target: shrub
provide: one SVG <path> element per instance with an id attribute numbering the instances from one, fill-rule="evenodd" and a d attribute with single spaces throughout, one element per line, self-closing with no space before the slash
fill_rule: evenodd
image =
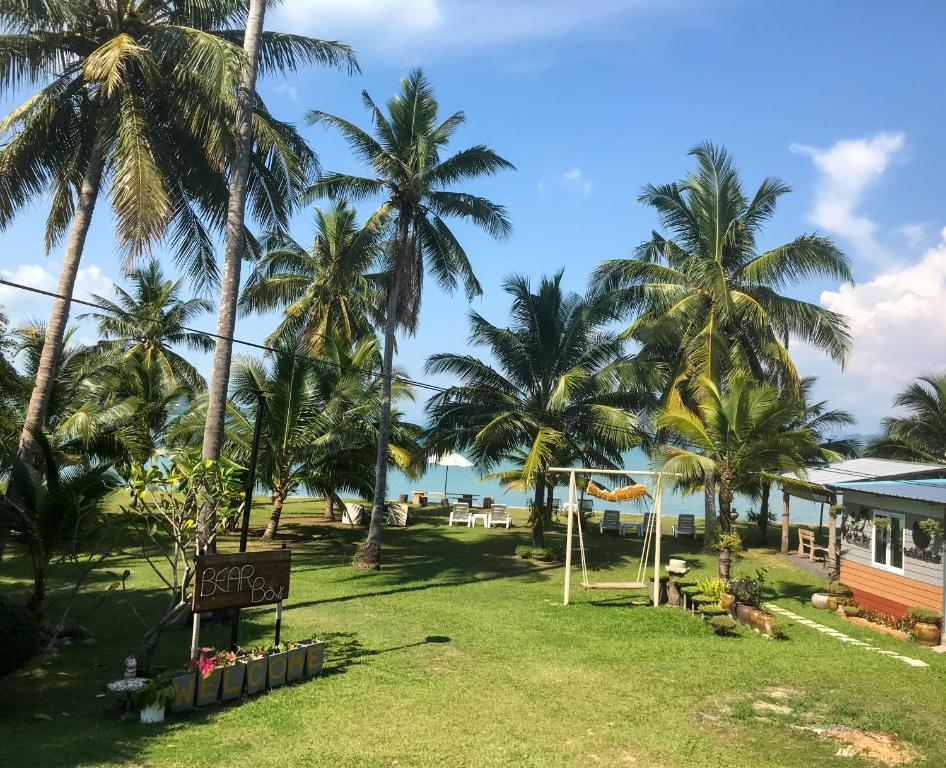
<path id="1" fill-rule="evenodd" d="M 728 612 L 718 603 L 711 603 L 709 604 L 701 605 L 699 609 L 700 613 L 707 617 L 713 617 L 722 615 Z"/>
<path id="2" fill-rule="evenodd" d="M 730 591 L 738 602 L 744 605 L 760 608 L 764 600 L 764 586 L 766 573 L 766 569 L 757 569 L 755 577 L 747 576 L 743 576 L 733 580 L 730 584 Z"/>
<path id="3" fill-rule="evenodd" d="M 784 621 L 779 618 L 773 617 L 774 618 L 769 618 L 767 622 L 770 634 L 774 639 L 783 639 L 787 638 L 786 627 Z"/>
<path id="4" fill-rule="evenodd" d="M 692 595 L 691 599 L 694 604 L 702 605 L 706 605 L 711 604 L 717 601 L 712 597 L 702 593 L 699 593 Z"/>
<path id="5" fill-rule="evenodd" d="M 911 623 L 909 619 L 896 617 L 866 606 L 861 606 L 860 616 L 871 622 L 899 630 L 909 629 Z"/>
<path id="6" fill-rule="evenodd" d="M 22 667 L 41 651 L 43 640 L 41 625 L 29 610 L 0 597 L 0 670 L 0 678 Z"/>
<path id="7" fill-rule="evenodd" d="M 516 556 L 528 560 L 534 560 L 542 562 L 560 562 L 564 560 L 564 547 L 560 546 L 538 547 L 524 545 L 516 547 L 515 552 Z"/>
<path id="8" fill-rule="evenodd" d="M 709 623 L 715 633 L 720 636 L 732 636 L 736 634 L 737 622 L 728 615 L 719 615 L 710 617 Z"/>
<path id="9" fill-rule="evenodd" d="M 822 592 L 840 598 L 849 598 L 853 597 L 853 592 L 849 587 L 840 583 L 835 583 L 827 586 Z"/>
<path id="10" fill-rule="evenodd" d="M 688 596 L 692 598 L 694 596 L 702 594 L 702 590 L 700 584 L 689 584 L 684 586 L 679 587 L 679 591 Z"/>
<path id="11" fill-rule="evenodd" d="M 849 617 L 854 617 L 859 616 L 861 610 L 860 606 L 854 605 L 844 605 L 843 608 L 844 614 Z"/>
<path id="12" fill-rule="evenodd" d="M 925 607 L 915 607 L 910 609 L 908 617 L 912 624 L 918 622 L 940 625 L 942 618 L 941 612 Z"/>
<path id="13" fill-rule="evenodd" d="M 727 593 L 729 589 L 729 582 L 717 576 L 700 581 L 697 585 L 700 589 L 701 593 L 713 598 L 717 602 L 719 602 L 723 594 Z"/>

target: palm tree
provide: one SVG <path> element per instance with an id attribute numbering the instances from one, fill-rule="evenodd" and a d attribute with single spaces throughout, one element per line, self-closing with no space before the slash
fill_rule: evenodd
<path id="1" fill-rule="evenodd" d="M 698 168 L 680 183 L 645 186 L 638 200 L 654 209 L 667 234 L 652 233 L 652 238 L 638 247 L 634 258 L 605 261 L 592 276 L 592 289 L 609 297 L 618 312 L 633 319 L 624 334 L 641 346 L 639 358 L 667 368 L 661 397 L 665 408 L 685 403 L 694 408 L 700 399 L 694 383 L 703 378 L 724 389 L 730 374 L 749 375 L 760 382 L 770 373 L 798 388 L 799 378 L 788 351 L 788 339 L 794 335 L 843 364 L 852 343 L 845 318 L 820 306 L 784 295 L 782 289 L 814 276 L 852 282 L 850 262 L 829 238 L 807 232 L 787 243 L 760 252 L 757 245 L 764 224 L 773 216 L 779 198 L 791 189 L 778 179 L 766 178 L 750 199 L 744 192 L 737 172 L 725 150 L 706 143 L 691 150 Z M 715 513 L 710 507 L 715 480 L 707 477 L 707 534 L 714 528 Z"/>
<path id="2" fill-rule="evenodd" d="M 246 28 L 240 35 L 245 57 L 236 93 L 233 127 L 235 144 L 228 158 L 230 167 L 229 190 L 225 221 L 224 259 L 218 320 L 216 330 L 217 340 L 214 355 L 201 453 L 205 459 L 218 460 L 224 435 L 227 390 L 231 369 L 233 342 L 240 286 L 241 265 L 247 246 L 245 219 L 247 196 L 253 194 L 253 146 L 260 143 L 259 127 L 256 117 L 256 82 L 259 68 L 275 67 L 281 69 L 293 67 L 292 46 L 283 45 L 286 56 L 273 55 L 267 63 L 267 50 L 271 40 L 294 41 L 296 36 L 263 32 L 266 0 L 248 0 Z M 341 43 L 302 38 L 311 59 L 324 65 L 347 66 L 349 73 L 359 69 L 351 48 Z M 289 193 L 294 184 L 284 185 L 277 192 L 283 196 Z M 200 526 L 206 528 L 206 515 L 201 515 Z"/>
<path id="3" fill-rule="evenodd" d="M 205 298 L 183 298 L 183 280 L 166 280 L 158 261 L 150 261 L 144 268 L 132 270 L 128 277 L 132 284 L 132 293 L 116 286 L 117 302 L 93 294 L 94 303 L 98 305 L 99 311 L 80 315 L 79 319 L 92 318 L 96 320 L 99 334 L 103 337 L 96 348 L 107 360 L 120 364 L 127 359 L 140 358 L 146 366 L 153 362 L 162 368 L 168 383 L 181 383 L 197 391 L 205 388 L 204 379 L 187 360 L 172 349 L 170 345 L 182 345 L 193 351 L 208 352 L 214 347 L 208 335 L 188 329 L 189 324 L 198 316 L 213 309 L 213 304 Z"/>
<path id="4" fill-rule="evenodd" d="M 628 360 L 624 357 L 622 340 L 602 326 L 608 318 L 602 307 L 561 289 L 562 273 L 543 278 L 534 294 L 527 277 L 510 276 L 503 287 L 512 297 L 511 328 L 494 326 L 475 312 L 470 312 L 470 344 L 486 347 L 496 366 L 468 354 L 442 353 L 428 358 L 427 372 L 453 374 L 463 382 L 429 400 L 430 442 L 433 449 L 464 448 L 481 470 L 488 471 L 510 461 L 516 464 L 516 471 L 501 475 L 506 482 L 517 480 L 522 486 L 534 489 L 532 536 L 534 546 L 544 546 L 544 524 L 547 513 L 543 497 L 549 486 L 548 468 L 558 462 L 613 466 L 620 462 L 621 453 L 642 441 L 634 411 L 640 409 L 640 395 L 628 376 Z"/>
<path id="5" fill-rule="evenodd" d="M 264 254 L 255 266 L 242 292 L 239 303 L 244 313 L 284 309 L 284 319 L 266 341 L 271 344 L 283 339 L 302 338 L 316 355 L 321 352 L 327 339 L 340 334 L 349 344 L 371 332 L 379 309 L 384 304 L 376 277 L 367 273 L 378 259 L 381 233 L 375 218 L 358 227 L 355 211 L 345 200 L 337 201 L 327 210 L 316 208 L 316 238 L 308 251 L 284 232 L 273 233 L 263 242 Z"/>
<path id="6" fill-rule="evenodd" d="M 52 0 L 0 6 L 0 24 L 9 32 L 0 39 L 0 88 L 12 90 L 42 82 L 42 88 L 0 122 L 0 133 L 7 141 L 0 149 L 0 227 L 8 225 L 18 211 L 39 196 L 49 195 L 52 203 L 46 230 L 47 253 L 66 235 L 66 247 L 43 352 L 24 422 L 18 454 L 27 461 L 36 453 L 33 435 L 43 424 L 69 314 L 71 297 L 94 207 L 104 187 L 110 191 L 118 242 L 127 259 L 135 259 L 166 234 L 179 259 L 205 274 L 214 275 L 213 244 L 204 222 L 219 226 L 226 206 L 225 172 L 234 139 L 229 128 L 235 99 L 232 89 L 245 58 L 233 40 L 242 39 L 243 31 L 224 28 L 246 13 L 242 3 L 182 3 L 171 0 L 121 0 Z M 258 217 L 274 226 L 285 223 L 290 187 L 307 175 L 315 158 L 290 126 L 271 119 L 263 104 L 256 104 L 258 138 L 250 187 Z M 349 56 L 347 48 L 295 36 L 281 35 L 263 41 L 262 50 L 269 67 L 290 68 L 301 61 Z"/>
<path id="7" fill-rule="evenodd" d="M 718 477 L 719 531 L 719 576 L 728 580 L 734 543 L 730 536 L 732 532 L 732 502 L 737 490 L 775 482 L 785 485 L 795 483 L 777 473 L 803 470 L 806 458 L 819 450 L 814 431 L 799 425 L 801 405 L 797 397 L 785 397 L 778 387 L 768 384 L 754 384 L 743 378 L 731 377 L 728 392 L 723 394 L 717 384 L 703 376 L 696 382 L 702 391 L 703 400 L 695 411 L 679 401 L 659 413 L 657 425 L 683 441 L 685 446 L 666 445 L 659 452 L 663 459 L 663 472 L 679 473 L 684 483 L 702 483 L 706 476 Z"/>
<path id="8" fill-rule="evenodd" d="M 383 271 L 387 273 L 382 370 L 384 390 L 381 406 L 375 487 L 370 530 L 355 563 L 363 567 L 380 568 L 381 535 L 386 486 L 388 433 L 390 429 L 391 387 L 396 326 L 416 330 L 425 271 L 430 270 L 443 288 L 451 292 L 461 282 L 470 299 L 482 292 L 464 248 L 444 220 L 451 217 L 471 222 L 497 238 L 506 238 L 512 230 L 504 208 L 487 199 L 449 188 L 455 184 L 514 167 L 486 145 L 474 145 L 443 160 L 441 156 L 457 128 L 466 120 L 461 111 L 438 123 L 438 103 L 428 80 L 419 68 L 402 80 L 400 93 L 388 100 L 386 116 L 365 91 L 361 97 L 372 118 L 374 136 L 344 119 L 321 111 L 309 112 L 308 122 L 332 125 L 343 134 L 356 156 L 372 169 L 369 177 L 337 173 L 325 174 L 309 191 L 310 196 L 344 197 L 354 201 L 380 196 L 385 198 L 372 217 L 394 228 Z"/>
<path id="9" fill-rule="evenodd" d="M 888 416 L 882 421 L 883 433 L 869 442 L 866 449 L 867 456 L 941 464 L 946 463 L 946 374 L 924 373 L 902 390 L 893 401 L 893 407 L 906 409 L 908 416 Z"/>

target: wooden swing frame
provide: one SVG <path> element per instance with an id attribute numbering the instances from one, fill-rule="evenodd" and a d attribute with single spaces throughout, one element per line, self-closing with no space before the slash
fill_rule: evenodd
<path id="1" fill-rule="evenodd" d="M 578 508 L 576 478 L 577 474 L 590 475 L 641 476 L 654 478 L 649 524 L 644 532 L 644 542 L 638 574 L 638 580 L 634 582 L 590 582 L 588 578 L 582 529 L 578 524 L 579 549 L 582 572 L 582 587 L 589 589 L 615 589 L 632 590 L 647 587 L 645 580 L 649 547 L 654 545 L 653 570 L 653 605 L 658 607 L 660 596 L 660 571 L 662 520 L 661 510 L 663 478 L 677 474 L 638 470 L 625 470 L 553 467 L 548 469 L 549 473 L 569 475 L 569 493 L 567 507 L 567 533 L 563 604 L 569 606 L 572 565 L 572 555 L 575 519 L 580 513 Z"/>

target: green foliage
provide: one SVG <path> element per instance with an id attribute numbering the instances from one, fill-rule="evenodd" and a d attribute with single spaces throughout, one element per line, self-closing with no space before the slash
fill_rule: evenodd
<path id="1" fill-rule="evenodd" d="M 171 675 L 163 674 L 149 680 L 132 695 L 133 703 L 140 709 L 153 706 L 165 707 L 176 699 L 176 690 L 171 681 Z"/>
<path id="2" fill-rule="evenodd" d="M 942 532 L 942 522 L 934 518 L 925 518 L 920 520 L 918 524 L 920 528 L 927 533 L 930 538 L 933 538 Z"/>
<path id="3" fill-rule="evenodd" d="M 714 544 L 714 548 L 718 551 L 726 551 L 733 555 L 736 555 L 743 551 L 743 543 L 739 534 L 733 530 L 725 531 L 721 528 L 718 528 Z"/>
<path id="4" fill-rule="evenodd" d="M 756 570 L 756 576 L 738 576 L 730 582 L 730 592 L 740 604 L 760 608 L 765 600 L 765 585 L 767 569 L 761 568 Z"/>
<path id="5" fill-rule="evenodd" d="M 719 603 L 710 603 L 708 604 L 700 605 L 698 610 L 703 616 L 710 617 L 720 616 L 728 613 L 726 609 Z"/>
<path id="6" fill-rule="evenodd" d="M 697 586 L 700 593 L 713 598 L 717 603 L 729 590 L 729 582 L 717 576 L 705 579 L 699 582 Z"/>
<path id="7" fill-rule="evenodd" d="M 715 615 L 710 618 L 708 622 L 718 636 L 729 637 L 737 634 L 738 623 L 731 617 L 727 615 Z"/>
<path id="8" fill-rule="evenodd" d="M 564 562 L 564 547 L 560 545 L 541 547 L 537 547 L 524 545 L 515 547 L 515 555 L 523 559 L 530 559 L 545 562 Z"/>
<path id="9" fill-rule="evenodd" d="M 861 611 L 861 607 L 857 605 L 844 605 L 842 609 L 845 615 L 849 617 L 856 617 L 860 615 Z"/>
<path id="10" fill-rule="evenodd" d="M 42 650 L 43 636 L 40 624 L 35 615 L 25 608 L 15 604 L 0 595 L 0 658 L 0 679 L 25 665 Z"/>
<path id="11" fill-rule="evenodd" d="M 917 622 L 934 624 L 939 625 L 942 623 L 942 612 L 925 607 L 919 606 L 910 609 L 908 616 L 911 622 L 915 623 Z"/>
<path id="12" fill-rule="evenodd" d="M 946 456 L 946 374 L 924 373 L 900 392 L 894 399 L 893 408 L 906 410 L 907 415 L 886 417 L 882 422 L 883 434 L 869 442 L 866 448 L 866 455 L 900 460 L 933 463 L 943 463 Z"/>
<path id="13" fill-rule="evenodd" d="M 767 619 L 767 623 L 771 637 L 778 639 L 787 639 L 787 627 L 784 621 L 778 617 L 771 617 Z"/>

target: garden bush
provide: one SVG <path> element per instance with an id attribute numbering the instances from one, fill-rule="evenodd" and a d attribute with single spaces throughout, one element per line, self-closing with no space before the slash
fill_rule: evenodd
<path id="1" fill-rule="evenodd" d="M 846 616 L 851 617 L 856 617 L 860 615 L 861 611 L 861 607 L 856 605 L 844 605 L 843 610 Z"/>
<path id="2" fill-rule="evenodd" d="M 525 545 L 516 547 L 515 554 L 522 559 L 533 560 L 544 562 L 562 562 L 564 559 L 564 547 L 560 546 L 538 547 Z"/>
<path id="3" fill-rule="evenodd" d="M 718 615 L 710 618 L 709 623 L 717 635 L 724 636 L 732 636 L 736 634 L 737 623 L 734 619 L 727 615 Z"/>
<path id="4" fill-rule="evenodd" d="M 940 625 L 942 620 L 942 614 L 936 610 L 924 607 L 914 607 L 910 609 L 908 617 L 912 623 L 920 622 Z"/>
<path id="5" fill-rule="evenodd" d="M 0 654 L 0 678 L 24 666 L 42 649 L 43 635 L 41 626 L 35 617 L 25 608 L 0 597 L 0 646 L 3 650 Z"/>

